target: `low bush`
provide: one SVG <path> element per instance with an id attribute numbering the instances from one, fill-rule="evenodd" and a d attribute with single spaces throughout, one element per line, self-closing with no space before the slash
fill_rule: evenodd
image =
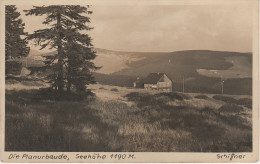
<path id="1" fill-rule="evenodd" d="M 246 130 L 251 130 L 252 128 L 252 127 L 246 124 L 246 120 L 244 119 L 239 115 L 219 115 L 219 118 L 226 124 L 228 124 L 234 127 L 235 127 Z"/>
<path id="2" fill-rule="evenodd" d="M 220 95 L 216 95 L 212 97 L 215 98 L 213 99 L 224 101 L 222 102 L 231 103 L 235 103 L 236 105 L 237 100 L 231 97 Z"/>
<path id="3" fill-rule="evenodd" d="M 5 66 L 6 70 L 5 68 L 5 73 L 8 74 L 19 75 L 21 72 L 22 68 L 22 64 L 21 62 L 13 61 L 7 61 L 5 62 Z"/>
<path id="4" fill-rule="evenodd" d="M 242 107 L 235 104 L 231 104 L 227 103 L 229 104 L 225 104 L 221 106 L 218 110 L 220 111 L 218 112 L 229 113 L 239 113 L 243 111 L 243 108 Z"/>
<path id="5" fill-rule="evenodd" d="M 130 98 L 139 96 L 140 93 L 136 92 L 132 92 L 127 94 L 126 93 L 125 97 Z"/>
<path id="6" fill-rule="evenodd" d="M 65 91 L 61 94 L 54 90 L 50 88 L 42 88 L 38 90 L 32 90 L 28 91 L 24 90 L 16 91 L 6 91 L 6 100 L 14 101 L 15 102 L 19 104 L 37 103 L 43 100 L 60 101 L 82 101 L 89 100 L 95 98 L 95 94 L 89 90 L 87 90 L 83 92 L 67 92 Z"/>
<path id="7" fill-rule="evenodd" d="M 90 90 L 88 90 L 80 92 L 69 92 L 65 91 L 61 94 L 60 94 L 56 91 L 50 88 L 43 88 L 45 89 L 41 89 L 37 92 L 36 93 L 35 99 L 40 99 L 53 100 L 64 101 L 62 100 L 71 101 L 82 101 L 87 99 L 88 98 L 93 97 L 96 95 Z"/>
<path id="8" fill-rule="evenodd" d="M 140 93 L 136 92 L 132 92 L 124 96 L 125 97 L 129 99 L 127 100 L 133 101 L 137 101 L 141 99 L 142 98 L 147 98 L 153 96 L 147 93 Z"/>
<path id="9" fill-rule="evenodd" d="M 118 92 L 120 91 L 116 88 L 113 88 L 109 91 Z"/>
<path id="10" fill-rule="evenodd" d="M 6 80 L 5 83 L 8 84 L 15 84 L 19 82 L 20 81 L 18 81 L 14 79 L 8 79 L 10 80 Z"/>
<path id="11" fill-rule="evenodd" d="M 232 104 L 242 105 L 250 109 L 252 109 L 252 99 L 248 98 L 241 98 L 237 100 L 231 97 L 219 95 L 216 95 L 212 97 L 214 98 L 214 99 L 223 101 L 224 102 Z"/>
<path id="12" fill-rule="evenodd" d="M 167 108 L 167 103 L 170 99 L 166 97 L 163 97 L 165 93 L 160 93 L 160 96 L 159 94 L 153 95 L 148 93 L 144 93 L 132 92 L 124 96 L 130 101 L 132 101 L 136 102 L 137 106 L 140 107 L 146 107 L 153 106 L 151 107 L 161 109 Z"/>
<path id="13" fill-rule="evenodd" d="M 196 95 L 195 98 L 200 99 L 208 99 L 208 96 L 206 95 Z"/>
<path id="14" fill-rule="evenodd" d="M 203 107 L 205 108 L 201 109 L 201 114 L 203 115 L 212 116 L 216 116 L 217 115 L 215 111 L 213 111 L 215 110 L 209 107 Z"/>
<path id="15" fill-rule="evenodd" d="M 248 108 L 252 109 L 252 99 L 248 98 L 240 98 L 242 99 L 238 99 L 237 102 L 238 105 L 242 105 Z"/>
<path id="16" fill-rule="evenodd" d="M 191 99 L 192 98 L 188 95 L 181 93 L 173 92 L 169 92 L 167 93 L 161 93 L 154 95 L 158 97 L 160 96 L 164 96 L 168 97 L 172 100 L 178 99 L 177 100 Z"/>
<path id="17" fill-rule="evenodd" d="M 188 100 L 192 98 L 192 97 L 186 94 L 182 93 L 176 93 L 184 99 Z"/>

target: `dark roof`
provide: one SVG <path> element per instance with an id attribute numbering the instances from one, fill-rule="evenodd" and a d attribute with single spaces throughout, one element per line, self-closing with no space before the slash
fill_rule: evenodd
<path id="1" fill-rule="evenodd" d="M 144 84 L 157 84 L 157 83 L 164 74 L 165 73 L 150 73 L 143 81 Z"/>

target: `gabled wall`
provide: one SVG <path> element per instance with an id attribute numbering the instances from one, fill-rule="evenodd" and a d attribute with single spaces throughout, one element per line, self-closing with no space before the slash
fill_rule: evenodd
<path id="1" fill-rule="evenodd" d="M 172 81 L 165 75 L 163 75 L 161 79 L 156 83 L 158 84 L 144 84 L 144 89 L 149 90 L 157 90 L 165 92 L 171 92 L 172 90 Z"/>

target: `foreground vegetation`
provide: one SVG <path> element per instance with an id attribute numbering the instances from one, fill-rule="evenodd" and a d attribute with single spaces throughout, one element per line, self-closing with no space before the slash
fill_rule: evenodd
<path id="1" fill-rule="evenodd" d="M 103 100 L 97 96 L 90 95 L 83 99 L 79 99 L 78 95 L 65 95 L 57 101 L 53 101 L 53 96 L 52 92 L 44 90 L 24 90 L 18 91 L 10 90 L 6 90 L 6 123 L 5 150 L 8 151 L 119 151 L 174 152 L 248 152 L 252 151 L 252 140 L 251 109 L 248 107 L 251 99 L 233 99 L 237 102 L 225 102 L 227 98 L 214 97 L 198 95 L 192 96 L 188 94 L 174 93 L 162 93 L 128 92 L 126 94 L 119 88 L 108 89 L 101 87 L 95 89 L 103 94 L 108 93 L 121 95 L 123 93 L 122 100 Z"/>

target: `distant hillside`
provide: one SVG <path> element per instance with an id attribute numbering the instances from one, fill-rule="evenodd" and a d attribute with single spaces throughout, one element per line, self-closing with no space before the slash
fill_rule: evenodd
<path id="1" fill-rule="evenodd" d="M 103 67 L 95 73 L 98 83 L 130 87 L 137 77 L 144 77 L 153 72 L 161 72 L 166 73 L 174 82 L 174 89 L 181 91 L 182 87 L 183 79 L 185 84 L 185 91 L 190 92 L 219 93 L 221 88 L 220 84 L 221 78 L 225 81 L 224 87 L 226 92 L 230 94 L 252 94 L 252 53 L 227 52 L 203 50 L 195 50 L 171 52 L 127 52 L 108 50 L 96 48 L 92 50 L 97 51 L 97 56 L 94 62 L 97 66 Z M 42 53 L 32 50 L 27 58 L 27 66 L 39 66 L 43 64 L 41 55 L 46 53 Z M 56 51 L 47 53 L 47 54 L 54 54 Z M 22 64 L 26 64 L 25 59 Z"/>
<path id="2" fill-rule="evenodd" d="M 252 53 L 225 52 L 217 51 L 201 50 L 197 50 L 181 51 L 165 53 L 166 52 L 127 52 L 107 50 L 103 49 L 96 48 L 92 50 L 97 51 L 97 56 L 94 62 L 97 66 L 103 67 L 96 73 L 107 74 L 125 75 L 132 76 L 145 76 L 152 72 L 163 72 L 172 78 L 176 78 L 180 76 L 184 76 L 191 77 L 199 75 L 210 77 L 221 77 L 226 79 L 233 78 L 252 78 Z M 42 61 L 43 59 L 41 55 L 52 54 L 56 53 L 55 51 L 47 53 L 41 53 L 35 50 L 32 50 L 27 58 L 31 60 L 35 60 L 39 65 L 39 60 Z"/>
<path id="3" fill-rule="evenodd" d="M 135 62 L 143 59 L 145 58 L 139 55 L 141 53 L 129 52 L 125 52 L 108 50 L 96 48 L 93 50 L 97 52 L 97 56 L 95 60 L 94 61 L 95 65 L 103 67 L 101 69 L 96 72 L 106 74 L 111 74 L 119 71 L 125 69 L 129 68 L 129 64 L 133 62 Z"/>
<path id="4" fill-rule="evenodd" d="M 221 87 L 220 83 L 221 79 L 224 80 L 224 91 L 228 94 L 252 94 L 252 54 L 250 53 L 226 52 L 203 50 L 182 51 L 166 53 L 155 52 L 149 53 L 127 52 L 117 52 L 102 50 L 102 54 L 97 50 L 98 57 L 96 62 L 99 62 L 103 60 L 103 70 L 101 69 L 96 76 L 98 82 L 105 84 L 131 87 L 136 78 L 133 77 L 144 77 L 153 72 L 165 72 L 174 82 L 174 89 L 178 91 L 182 91 L 182 84 L 184 79 L 186 93 L 187 92 L 216 93 L 221 93 Z M 108 73 L 110 71 L 110 75 L 103 75 Z M 108 69 L 112 67 L 114 69 Z"/>
<path id="5" fill-rule="evenodd" d="M 241 76 L 237 76 L 233 74 L 234 70 L 231 69 L 236 65 L 236 71 L 243 73 L 243 77 L 252 77 L 252 55 L 249 53 L 225 52 L 214 51 L 198 50 L 192 51 L 182 51 L 167 53 L 139 54 L 139 57 L 144 59 L 138 61 L 127 64 L 128 68 L 116 72 L 116 74 L 126 75 L 130 75 L 145 76 L 151 72 L 164 72 L 173 78 L 177 76 L 188 76 L 186 77 L 196 76 L 202 73 L 197 70 L 208 70 L 215 71 L 215 74 L 209 74 L 208 77 L 218 77 L 223 76 L 223 78 L 241 78 Z M 246 72 L 244 72 L 246 67 Z M 226 72 L 223 71 L 226 70 Z"/>

